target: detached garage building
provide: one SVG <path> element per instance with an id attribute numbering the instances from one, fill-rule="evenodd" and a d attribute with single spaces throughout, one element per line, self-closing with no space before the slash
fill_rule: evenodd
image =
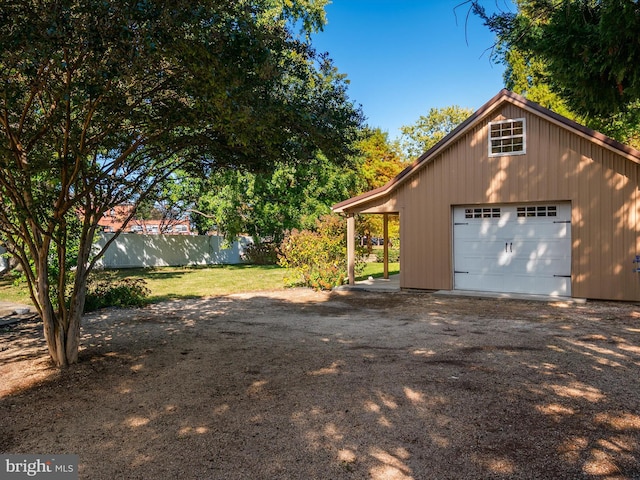
<path id="1" fill-rule="evenodd" d="M 640 274 L 634 261 L 640 253 L 640 152 L 584 127 L 507 90 L 503 90 L 456 129 L 386 185 L 335 205 L 334 211 L 348 214 L 350 282 L 353 282 L 355 213 L 398 214 L 400 219 L 400 287 L 407 289 L 465 290 L 538 294 L 570 297 L 640 301 Z"/>

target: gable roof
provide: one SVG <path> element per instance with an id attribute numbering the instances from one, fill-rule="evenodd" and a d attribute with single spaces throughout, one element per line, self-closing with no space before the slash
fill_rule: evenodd
<path id="1" fill-rule="evenodd" d="M 443 150 L 471 129 L 485 117 L 502 106 L 506 102 L 510 103 L 547 120 L 618 154 L 640 165 L 640 151 L 612 139 L 601 133 L 597 132 L 537 104 L 516 93 L 503 89 L 445 137 L 419 157 L 385 185 L 336 204 L 331 208 L 335 212 L 343 212 L 391 193 L 406 181 L 418 170 L 431 161 Z"/>

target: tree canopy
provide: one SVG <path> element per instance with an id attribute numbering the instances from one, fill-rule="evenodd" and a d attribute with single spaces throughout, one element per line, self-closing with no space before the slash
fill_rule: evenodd
<path id="1" fill-rule="evenodd" d="M 24 269 L 34 304 L 43 320 L 49 352 L 57 366 L 77 362 L 80 318 L 84 304 L 87 278 L 96 258 L 91 250 L 98 220 L 106 210 L 124 202 L 140 204 L 180 168 L 200 176 L 211 176 L 222 170 L 271 171 L 276 164 L 300 165 L 320 152 L 329 160 L 339 162 L 348 157 L 361 120 L 361 112 L 348 99 L 344 77 L 337 74 L 328 57 L 317 54 L 308 42 L 308 33 L 323 26 L 325 1 L 295 0 L 284 2 L 273 0 L 126 0 L 108 3 L 101 0 L 14 1 L 4 0 L 0 2 L 0 190 L 0 238 Z"/>
<path id="2" fill-rule="evenodd" d="M 401 141 L 402 148 L 409 159 L 414 159 L 427 151 L 469 117 L 474 112 L 470 109 L 454 105 L 442 108 L 431 108 L 427 115 L 421 115 L 414 124 L 401 127 L 402 136 Z"/>
<path id="3" fill-rule="evenodd" d="M 506 88 L 524 96 L 528 99 L 571 119 L 578 120 L 577 116 L 570 110 L 562 99 L 552 88 L 548 81 L 548 73 L 545 61 L 538 57 L 529 57 L 515 46 L 501 52 L 505 68 L 504 79 Z"/>
<path id="4" fill-rule="evenodd" d="M 472 0 L 471 8 L 497 36 L 497 56 L 508 64 L 507 75 L 515 74 L 528 84 L 527 96 L 535 101 L 549 101 L 551 94 L 556 94 L 568 110 L 592 126 L 599 128 L 623 141 L 637 134 L 640 124 L 640 44 L 637 39 L 640 28 L 640 5 L 635 0 L 565 0 L 554 2 L 546 0 L 517 0 L 518 11 L 487 14 L 481 1 Z M 519 65 L 525 66 L 530 76 L 515 73 Z M 552 99 L 554 106 L 559 103 Z"/>
<path id="5" fill-rule="evenodd" d="M 228 238 L 234 238 L 241 234 L 247 234 L 253 237 L 255 243 L 268 242 L 280 243 L 288 230 L 314 227 L 317 218 L 329 212 L 331 205 L 354 194 L 358 182 L 356 170 L 349 165 L 336 165 L 321 154 L 304 162 L 295 165 L 278 163 L 272 172 L 252 172 L 237 170 L 229 170 L 202 180 L 198 180 L 191 216 L 199 232 L 204 233 L 214 230 Z"/>
<path id="6" fill-rule="evenodd" d="M 363 131 L 363 135 L 357 144 L 360 158 L 358 169 L 360 177 L 362 181 L 361 190 L 355 193 L 360 193 L 377 188 L 384 185 L 398 174 L 405 166 L 398 142 L 389 140 L 387 132 L 383 132 L 380 128 L 367 128 Z"/>

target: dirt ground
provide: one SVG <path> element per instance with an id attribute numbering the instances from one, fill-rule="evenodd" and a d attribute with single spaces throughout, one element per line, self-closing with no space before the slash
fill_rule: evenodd
<path id="1" fill-rule="evenodd" d="M 579 304 L 445 297 L 422 293 L 315 292 L 299 289 L 162 303 L 138 310 L 107 310 L 88 315 L 84 323 L 80 365 L 61 372 L 49 366 L 38 323 L 25 323 L 0 330 L 0 453 L 79 454 L 81 479 L 512 479 L 640 479 L 640 308 L 633 303 L 595 302 Z"/>

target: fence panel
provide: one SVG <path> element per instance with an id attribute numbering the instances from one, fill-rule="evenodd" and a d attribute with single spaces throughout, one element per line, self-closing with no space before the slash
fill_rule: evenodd
<path id="1" fill-rule="evenodd" d="M 181 235 L 135 234 L 123 233 L 109 246 L 99 264 L 102 268 L 130 268 L 191 265 L 234 264 L 243 263 L 242 256 L 245 248 L 253 241 L 248 237 L 243 237 L 229 245 L 225 244 L 223 237 L 198 235 L 194 236 Z M 101 233 L 95 247 L 102 248 L 114 234 Z"/>
<path id="2" fill-rule="evenodd" d="M 0 246 L 0 274 L 4 273 L 9 270 L 9 258 L 3 255 L 6 253 L 6 249 L 2 246 Z"/>

